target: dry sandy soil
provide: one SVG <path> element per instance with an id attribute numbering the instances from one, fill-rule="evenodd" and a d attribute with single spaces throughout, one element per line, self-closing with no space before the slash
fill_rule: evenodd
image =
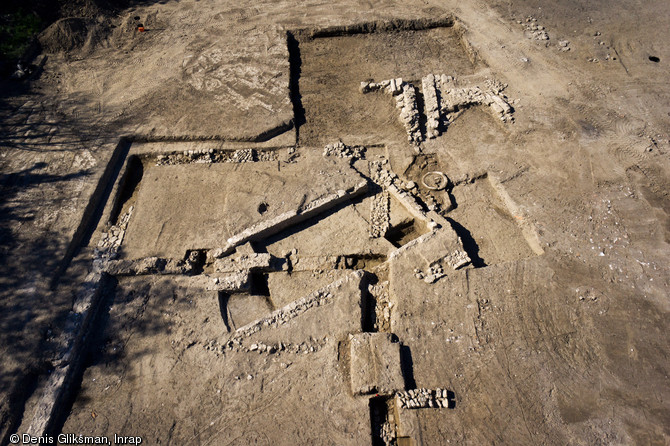
<path id="1" fill-rule="evenodd" d="M 670 445 L 670 196 L 670 3 L 659 1 L 452 1 L 360 2 L 183 0 L 143 1 L 113 17 L 57 23 L 42 36 L 47 63 L 30 80 L 3 83 L 0 109 L 0 445 L 8 444 L 15 433 L 48 438 L 59 434 L 140 436 L 145 444 L 389 444 L 406 445 L 483 444 Z M 452 76 L 437 93 L 443 104 L 450 88 L 499 94 L 511 108 L 505 121 L 486 103 L 464 103 L 441 122 L 441 135 L 412 145 L 392 96 L 383 91 L 361 92 L 361 83 L 399 78 L 416 89 L 419 133 L 428 134 L 426 75 Z M 431 172 L 441 172 L 449 182 L 432 189 Z M 329 154 L 325 146 L 344 143 Z"/>

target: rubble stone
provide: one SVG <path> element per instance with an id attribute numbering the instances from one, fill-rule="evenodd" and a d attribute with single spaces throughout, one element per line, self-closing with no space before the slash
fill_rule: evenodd
<path id="1" fill-rule="evenodd" d="M 436 80 L 435 75 L 429 74 L 422 79 L 422 89 L 424 97 L 424 110 L 427 118 L 426 125 L 426 137 L 430 139 L 440 135 L 440 129 L 439 131 L 441 117 L 440 113 L 438 95 L 436 87 Z"/>
<path id="2" fill-rule="evenodd" d="M 355 146 L 347 146 L 341 141 L 333 144 L 326 145 L 324 149 L 323 156 L 336 156 L 342 158 L 361 159 L 365 158 L 366 147 L 357 145 Z"/>
<path id="3" fill-rule="evenodd" d="M 208 164 L 211 163 L 236 163 L 262 161 L 275 161 L 278 155 L 273 151 L 257 151 L 251 148 L 232 151 L 228 150 L 217 150 L 210 148 L 208 149 L 202 149 L 188 150 L 180 152 L 162 153 L 157 155 L 155 163 L 158 166 L 200 163 Z"/>
<path id="4" fill-rule="evenodd" d="M 408 134 L 408 141 L 414 145 L 418 145 L 424 140 L 420 130 L 420 116 L 417 105 L 416 98 L 416 89 L 412 84 L 405 83 L 402 88 L 402 94 L 396 96 L 396 106 L 400 111 L 399 118 L 405 127 Z"/>
<path id="5" fill-rule="evenodd" d="M 370 220 L 370 238 L 376 238 L 383 237 L 388 231 L 390 224 L 390 201 L 388 191 L 382 191 L 382 192 L 374 196 L 371 203 Z"/>
<path id="6" fill-rule="evenodd" d="M 449 408 L 450 404 L 447 390 L 439 389 L 433 389 L 420 388 L 418 389 L 411 389 L 408 391 L 399 391 L 395 394 L 397 403 L 399 408 L 411 409 L 428 408 Z"/>
<path id="7" fill-rule="evenodd" d="M 441 129 L 454 119 L 454 114 L 472 105 L 486 105 L 490 107 L 494 114 L 504 122 L 512 121 L 512 109 L 502 92 L 504 88 L 501 83 L 494 81 L 486 81 L 491 85 L 484 90 L 477 86 L 473 87 L 456 88 L 453 76 L 429 74 L 422 78 L 422 88 L 426 121 L 426 135 L 422 135 L 419 123 L 420 117 L 416 100 L 416 88 L 411 84 L 398 79 L 392 79 L 379 82 L 362 82 L 360 90 L 364 93 L 382 90 L 395 97 L 396 105 L 400 112 L 399 119 L 407 131 L 409 143 L 418 146 L 426 138 L 431 139 L 440 135 Z"/>

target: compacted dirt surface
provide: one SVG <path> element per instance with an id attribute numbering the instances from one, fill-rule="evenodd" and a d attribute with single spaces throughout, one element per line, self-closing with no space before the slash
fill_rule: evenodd
<path id="1" fill-rule="evenodd" d="M 561 445 L 670 445 L 670 196 L 670 5 L 666 2 L 540 1 L 254 2 L 242 5 L 224 0 L 137 2 L 114 13 L 62 18 L 39 35 L 42 50 L 28 79 L 2 81 L 0 149 L 0 444 L 114 444 Z"/>

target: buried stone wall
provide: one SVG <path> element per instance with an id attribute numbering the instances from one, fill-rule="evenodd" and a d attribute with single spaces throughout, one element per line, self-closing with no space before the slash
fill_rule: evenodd
<path id="1" fill-rule="evenodd" d="M 485 89 L 478 86 L 466 87 L 456 87 L 453 76 L 429 74 L 421 79 L 425 121 L 425 131 L 422 132 L 421 125 L 422 116 L 419 110 L 416 87 L 410 83 L 400 78 L 385 80 L 377 83 L 369 81 L 360 83 L 360 90 L 363 94 L 380 90 L 394 97 L 399 114 L 399 119 L 405 128 L 410 143 L 417 146 L 426 139 L 430 139 L 438 137 L 461 111 L 471 106 L 480 105 L 487 106 L 495 116 L 505 123 L 513 121 L 513 108 L 503 91 L 506 86 L 499 82 L 487 80 Z"/>

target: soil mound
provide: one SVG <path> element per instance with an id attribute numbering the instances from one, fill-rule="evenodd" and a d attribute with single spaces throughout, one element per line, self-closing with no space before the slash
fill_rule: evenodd
<path id="1" fill-rule="evenodd" d="M 86 42 L 89 32 L 93 25 L 91 19 L 70 17 L 58 20 L 45 29 L 38 37 L 39 42 L 44 52 L 49 53 L 57 53 L 74 51 L 82 48 Z"/>

